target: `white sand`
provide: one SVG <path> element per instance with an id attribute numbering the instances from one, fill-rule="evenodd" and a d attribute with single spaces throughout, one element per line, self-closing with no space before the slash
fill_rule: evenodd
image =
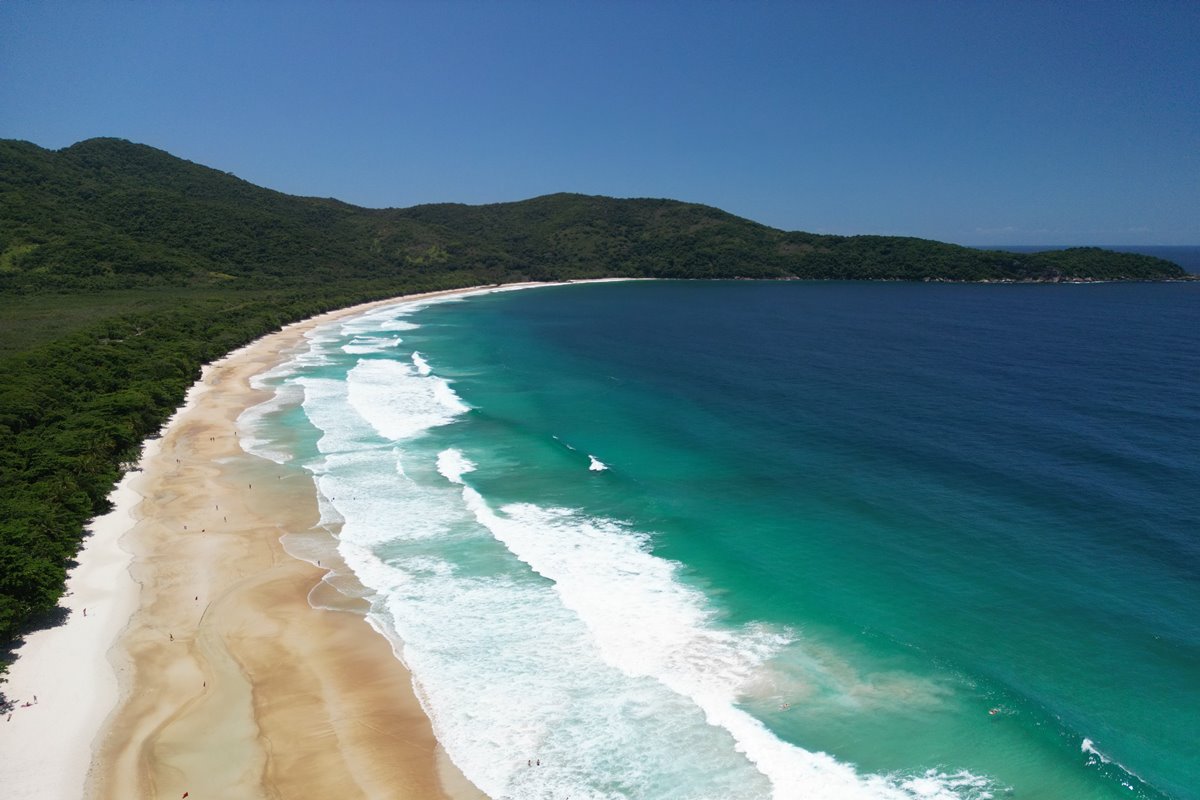
<path id="1" fill-rule="evenodd" d="M 16 658 L 0 686 L 3 696 L 12 703 L 11 713 L 0 714 L 0 800 L 71 800 L 84 796 L 88 774 L 93 765 L 97 734 L 121 700 L 117 669 L 126 668 L 109 660 L 117 641 L 139 606 L 141 588 L 131 575 L 132 555 L 121 546 L 121 539 L 137 525 L 143 495 L 137 490 L 145 477 L 142 470 L 160 448 L 161 438 L 146 441 L 137 469 L 126 474 L 109 496 L 113 510 L 87 524 L 88 535 L 66 580 L 66 592 L 58 605 L 69 613 L 65 623 L 27 634 L 15 652 Z M 271 336 L 308 329 L 319 323 L 422 297 L 463 293 L 463 289 L 370 302 L 293 323 L 202 368 L 201 378 L 189 389 L 185 401 L 163 428 L 163 435 L 210 389 L 210 372 Z"/>
<path id="2" fill-rule="evenodd" d="M 120 547 L 119 540 L 134 522 L 133 511 L 142 498 L 135 489 L 141 472 L 128 472 L 110 495 L 114 510 L 88 524 L 90 533 L 66 582 L 67 593 L 58 604 L 70 612 L 65 624 L 27 634 L 1 690 L 15 707 L 0 723 L 0 794 L 7 800 L 47 800 L 80 797 L 91 760 L 92 741 L 105 718 L 118 702 L 118 679 L 106 655 L 138 604 L 138 587 L 129 573 L 131 555 Z"/>
<path id="3" fill-rule="evenodd" d="M 138 489 L 148 477 L 140 471 L 162 447 L 161 439 L 147 441 L 137 470 L 126 475 L 110 495 L 114 510 L 88 524 L 89 535 L 66 582 L 67 593 L 58 604 L 70 613 L 64 624 L 27 634 L 0 689 L 13 704 L 12 713 L 0 716 L 0 799 L 5 800 L 72 800 L 83 796 L 99 733 L 121 699 L 117 670 L 128 668 L 116 659 L 115 644 L 140 606 L 141 588 L 131 575 L 132 557 L 119 543 L 137 524 L 143 496 Z M 398 303 L 441 294 L 465 294 L 473 290 L 456 290 L 377 301 L 333 312 L 286 326 L 280 333 L 296 334 L 323 322 Z M 220 378 L 210 373 L 265 340 L 261 339 L 202 369 L 202 377 L 189 391 L 185 402 L 164 428 L 164 436 Z M 441 764 L 442 786 L 459 796 L 476 796 L 473 787 L 460 787 L 464 780 L 449 765 Z M 505 286 L 501 291 L 529 287 L 525 284 Z"/>

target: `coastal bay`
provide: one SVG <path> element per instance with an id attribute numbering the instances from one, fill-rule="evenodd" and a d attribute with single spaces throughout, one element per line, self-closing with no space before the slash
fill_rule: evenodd
<path id="1" fill-rule="evenodd" d="M 79 638 L 79 623 L 122 624 L 120 598 L 84 591 L 91 548 L 120 541 L 131 554 L 136 611 L 112 653 L 123 698 L 97 740 L 86 795 L 447 797 L 660 796 L 798 797 L 815 788 L 837 798 L 983 797 L 1012 789 L 1038 796 L 1185 797 L 1187 714 L 1157 686 L 1189 687 L 1187 618 L 1174 611 L 1187 586 L 1184 494 L 1160 505 L 1157 493 L 1197 469 L 1177 433 L 1196 422 L 1178 364 L 1194 363 L 1189 286 L 1022 287 L 648 282 L 483 295 L 457 303 L 372 303 L 289 327 L 213 364 L 121 489 L 116 517 L 99 525 L 71 582 L 75 614 L 58 633 L 76 644 L 60 653 L 49 693 L 16 662 L 12 685 L 40 701 L 15 711 L 21 737 L 33 732 L 4 786 L 20 797 L 75 796 L 104 694 L 68 704 L 64 684 L 107 644 Z M 1160 744 L 1139 745 L 1140 708 L 1154 709 Z M 1171 461 L 1168 466 L 1128 456 L 1129 436 Z M 1031 328 L 1016 342 L 995 335 L 1015 318 Z M 1100 675 L 1116 675 L 1135 704 L 1107 691 Z M 1149 374 L 1166 390 L 1154 401 L 1140 390 Z M 931 321 L 928 331 L 905 325 L 914 308 Z M 1103 663 L 1102 671 L 1080 677 L 1076 663 Z M 1118 399 L 1141 397 L 1135 416 Z M 1063 339 L 1042 353 L 1030 344 Z M 50 652 L 34 637 L 31 656 Z"/>
<path id="2" fill-rule="evenodd" d="M 1154 10 L 1111 2 L 1075 5 L 887 4 L 354 4 L 1 4 L 0 158 L 0 800 L 374 800 L 1200 800 L 1200 193 L 1195 150 L 1200 3 Z"/>
<path id="3" fill-rule="evenodd" d="M 1191 715 L 1179 699 L 1192 691 L 1189 520 L 1196 506 L 1186 489 L 1198 466 L 1188 442 L 1195 427 L 1194 285 L 990 286 L 831 283 L 648 282 L 574 286 L 487 295 L 363 315 L 323 332 L 309 353 L 274 372 L 275 403 L 256 420 L 255 452 L 312 470 L 341 555 L 371 596 L 372 618 L 404 648 L 444 748 L 490 797 L 982 798 L 1011 792 L 1034 798 L 1189 797 Z"/>
<path id="4" fill-rule="evenodd" d="M 238 414 L 264 398 L 248 381 L 305 343 L 304 333 L 321 324 L 398 300 L 356 306 L 288 326 L 210 365 L 159 439 L 148 444 L 137 472 L 116 493 L 117 509 L 95 529 L 73 581 L 101 575 L 113 583 L 91 594 L 78 590 L 68 599 L 71 623 L 31 637 L 19 652 L 7 685 L 11 697 L 37 697 L 37 704 L 16 710 L 12 727 L 0 728 L 1 745 L 16 756 L 4 781 L 8 796 L 113 798 L 137 796 L 303 797 L 470 798 L 479 796 L 442 755 L 407 674 L 386 641 L 357 614 L 311 608 L 307 597 L 324 572 L 285 553 L 278 539 L 285 533 L 306 531 L 318 519 L 312 481 L 242 452 L 235 429 Z M 93 665 L 79 676 L 80 663 Z"/>

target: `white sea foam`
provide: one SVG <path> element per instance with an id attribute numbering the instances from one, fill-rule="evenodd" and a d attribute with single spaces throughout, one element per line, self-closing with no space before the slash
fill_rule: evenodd
<path id="1" fill-rule="evenodd" d="M 319 445 L 324 457 L 312 464 L 323 500 L 323 518 L 341 520 L 339 552 L 363 584 L 376 592 L 376 625 L 395 634 L 398 651 L 412 670 L 440 740 L 466 774 L 493 797 L 602 797 L 657 796 L 754 798 L 767 792 L 766 783 L 736 751 L 727 734 L 704 723 L 701 711 L 651 678 L 632 678 L 602 661 L 585 625 L 562 604 L 551 586 L 513 561 L 476 522 L 453 489 L 417 485 L 399 465 L 405 455 L 393 445 L 379 444 L 380 419 L 367 419 L 351 401 L 356 379 L 370 385 L 378 375 L 357 365 L 348 383 L 303 377 L 306 414 L 323 431 Z M 440 453 L 437 466 L 448 481 L 459 480 L 473 467 L 460 451 Z M 431 382 L 406 368 L 388 373 L 400 384 Z M 675 787 L 697 781 L 713 794 L 677 791 Z M 460 561 L 452 562 L 444 555 L 465 544 Z M 425 401 L 409 406 L 427 421 Z M 526 764 L 528 759 L 542 759 L 545 768 L 531 769 Z M 400 397 L 423 396 L 401 389 Z"/>
<path id="2" fill-rule="evenodd" d="M 1091 739 L 1084 737 L 1081 743 L 1081 751 L 1087 755 L 1087 766 L 1105 768 L 1110 765 L 1120 771 L 1118 779 L 1122 786 L 1130 790 L 1134 790 L 1134 782 L 1145 783 L 1144 779 L 1130 768 L 1106 755 L 1097 748 Z"/>
<path id="3" fill-rule="evenodd" d="M 591 471 L 601 472 L 609 469 L 608 465 L 598 459 L 595 455 L 587 454 L 589 462 L 588 469 Z M 577 448 L 555 435 L 554 440 L 572 452 L 578 452 Z"/>
<path id="4" fill-rule="evenodd" d="M 451 448 L 440 452 L 437 458 L 437 470 L 452 483 L 463 484 L 463 475 L 474 470 L 477 466 L 464 456 L 460 450 Z"/>
<path id="5" fill-rule="evenodd" d="M 679 566 L 651 554 L 648 535 L 574 511 L 513 503 L 496 512 L 465 479 L 476 467 L 460 448 L 422 450 L 420 433 L 462 417 L 468 407 L 417 353 L 410 364 L 378 358 L 359 360 L 342 380 L 297 372 L 279 379 L 302 390 L 304 412 L 320 432 L 320 457 L 307 464 L 319 486 L 322 523 L 338 532 L 338 553 L 372 595 L 372 624 L 387 635 L 410 669 L 439 739 L 462 772 L 491 797 L 530 798 L 864 798 L 894 800 L 990 797 L 987 782 L 966 773 L 866 777 L 832 758 L 785 743 L 738 703 L 760 678 L 769 660 L 792 640 L 789 632 L 756 625 L 733 629 L 721 620 L 704 594 L 680 581 Z M 350 336 L 367 336 L 367 328 L 350 327 L 333 339 L 314 337 L 307 363 L 322 367 Z M 395 317 L 380 313 L 361 324 L 380 331 Z M 428 483 L 434 463 L 446 484 Z"/>
<path id="6" fill-rule="evenodd" d="M 286 379 L 298 373 L 305 366 L 301 359 L 311 359 L 324 356 L 313 356 L 311 352 L 311 340 L 306 340 L 306 349 L 297 352 L 271 369 L 250 377 L 249 382 L 252 388 L 259 390 L 268 390 L 277 386 Z"/>
<path id="7" fill-rule="evenodd" d="M 342 346 L 341 351 L 353 355 L 384 353 L 394 348 L 403 341 L 400 337 L 378 337 L 356 336 L 352 341 Z"/>
<path id="8" fill-rule="evenodd" d="M 433 376 L 419 376 L 416 367 L 394 361 L 374 359 L 361 361 L 347 375 L 349 388 L 348 399 L 351 406 L 383 437 L 393 440 L 407 439 L 432 427 L 448 424 L 457 416 L 470 410 L 443 379 Z"/>
<path id="9" fill-rule="evenodd" d="M 348 396 L 348 386 L 346 382 L 330 378 L 301 377 L 294 380 L 304 391 L 303 409 L 310 422 L 323 433 L 317 445 L 321 453 L 328 454 L 349 451 L 358 451 L 371 446 L 381 446 L 376 431 L 357 415 L 347 414 Z M 357 418 L 357 425 L 344 424 L 347 417 Z"/>
<path id="10" fill-rule="evenodd" d="M 633 679 L 603 662 L 585 625 L 562 605 L 549 583 L 506 570 L 502 561 L 493 564 L 491 574 L 469 574 L 446 559 L 428 554 L 407 558 L 399 548 L 365 548 L 354 545 L 357 514 L 350 513 L 342 550 L 361 580 L 379 591 L 380 629 L 395 632 L 394 645 L 415 676 L 420 697 L 447 752 L 468 777 L 491 797 L 549 798 L 553 797 L 618 798 L 638 797 L 761 798 L 770 790 L 766 782 L 736 751 L 728 734 L 705 723 L 699 709 L 650 678 Z M 488 545 L 459 504 L 445 504 L 446 497 L 422 491 L 429 514 L 440 517 L 448 537 L 460 536 L 480 549 Z"/>
<path id="11" fill-rule="evenodd" d="M 412 361 L 419 375 L 424 376 L 429 376 L 432 371 L 430 366 L 428 363 L 419 352 L 414 351 L 411 356 Z"/>
<path id="12" fill-rule="evenodd" d="M 303 398 L 303 392 L 300 386 L 284 383 L 276 387 L 273 396 L 261 403 L 244 409 L 236 421 L 235 428 L 238 432 L 240 445 L 245 452 L 265 458 L 280 464 L 287 463 L 293 456 L 286 447 L 274 445 L 274 439 L 265 433 L 266 419 L 286 409 L 300 404 Z"/>
<path id="13" fill-rule="evenodd" d="M 401 318 L 413 312 L 409 304 L 400 303 L 376 309 L 367 313 L 344 319 L 337 324 L 342 337 L 351 337 L 378 332 L 393 332 L 417 329 L 417 325 Z"/>
<path id="14" fill-rule="evenodd" d="M 338 454 L 328 458 L 327 472 L 317 476 L 318 487 L 343 520 L 340 535 L 341 541 L 368 548 L 391 544 L 436 538 L 445 534 L 445 516 L 430 512 L 427 498 L 401 469 L 396 468 L 397 454 L 386 449 L 359 454 Z"/>
<path id="15" fill-rule="evenodd" d="M 696 705 L 708 723 L 731 734 L 736 752 L 743 754 L 770 782 L 772 798 L 836 798 L 985 797 L 986 780 L 963 772 L 952 781 L 935 773 L 904 779 L 859 775 L 852 767 L 820 752 L 810 752 L 781 740 L 759 720 L 737 705 L 769 658 L 790 642 L 790 633 L 754 625 L 737 631 L 719 623 L 705 595 L 678 580 L 678 566 L 647 551 L 648 537 L 611 521 L 591 519 L 572 510 L 543 508 L 529 504 L 512 504 L 495 513 L 478 492 L 468 486 L 462 496 L 478 521 L 532 570 L 552 581 L 562 603 L 584 622 L 604 661 L 632 679 L 650 678 Z M 962 795 L 971 780 L 970 794 Z"/>
<path id="16" fill-rule="evenodd" d="M 991 800 L 995 795 L 994 784 L 989 780 L 965 771 L 949 774 L 935 770 L 928 770 L 920 775 L 907 778 L 898 778 L 898 785 L 912 797 L 924 800 L 961 800 L 965 798 L 972 800 Z"/>
<path id="17" fill-rule="evenodd" d="M 291 380 L 305 370 L 330 363 L 326 348 L 339 342 L 341 337 L 327 325 L 304 332 L 305 345 L 275 367 L 250 377 L 249 384 L 256 390 L 273 392 L 272 397 L 242 411 L 235 424 L 241 447 L 247 452 L 283 464 L 291 460 L 292 454 L 283 443 L 273 447 L 270 437 L 265 434 L 265 427 L 269 418 L 290 407 L 300 404 L 304 391 Z"/>
<path id="18" fill-rule="evenodd" d="M 308 344 L 307 349 L 299 352 L 290 359 L 293 373 L 314 367 L 324 366 L 332 363 L 331 351 L 341 344 L 341 336 L 336 324 L 329 323 L 315 327 L 307 331 L 303 335 Z M 280 368 L 286 366 L 281 363 Z"/>
<path id="19" fill-rule="evenodd" d="M 1094 743 L 1088 738 L 1083 738 L 1081 745 L 1081 751 L 1088 755 L 1093 759 L 1097 759 L 1101 763 L 1111 763 L 1109 758 L 1095 748 Z"/>

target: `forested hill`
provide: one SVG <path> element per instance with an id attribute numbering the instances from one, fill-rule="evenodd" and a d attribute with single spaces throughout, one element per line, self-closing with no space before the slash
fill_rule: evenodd
<path id="1" fill-rule="evenodd" d="M 0 292 L 157 287 L 283 287 L 299 281 L 363 280 L 386 281 L 419 274 L 460 273 L 478 282 L 607 276 L 993 280 L 1158 279 L 1183 276 L 1181 268 L 1160 259 L 1087 248 L 1032 254 L 984 251 L 914 238 L 866 236 L 842 237 L 776 230 L 709 207 L 672 201 L 557 194 L 519 202 L 477 206 L 445 204 L 381 210 L 363 209 L 333 200 L 287 196 L 146 146 L 115 139 L 92 139 L 55 152 L 24 142 L 0 141 Z"/>
<path id="2" fill-rule="evenodd" d="M 52 619 L 70 560 L 80 548 L 85 520 L 107 508 L 106 497 L 123 469 L 180 403 L 203 364 L 288 322 L 354 303 L 417 291 L 535 279 L 562 279 L 606 276 L 992 280 L 1159 279 L 1183 277 L 1179 266 L 1157 259 L 1085 248 L 1030 255 L 982 251 L 912 238 L 827 236 L 780 231 L 704 206 L 665 200 L 626 200 L 565 194 L 477 207 L 449 204 L 372 211 L 333 200 L 287 196 L 146 146 L 115 139 L 92 139 L 55 152 L 20 141 L 0 141 L 0 505 L 0 670 L 6 661 L 2 647 L 30 625 Z"/>

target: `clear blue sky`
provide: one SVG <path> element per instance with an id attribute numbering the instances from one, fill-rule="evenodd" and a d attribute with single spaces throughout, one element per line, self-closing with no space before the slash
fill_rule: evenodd
<path id="1" fill-rule="evenodd" d="M 378 207 L 445 201 L 476 203 L 516 200 L 556 191 L 673 198 L 710 204 L 776 227 L 817 232 L 904 234 L 971 244 L 1200 244 L 1200 2 L 748 2 L 130 2 L 84 3 L 1 0 L 0 5 L 0 138 L 18 138 L 56 149 L 93 136 L 116 136 L 151 145 L 278 190 Z"/>

